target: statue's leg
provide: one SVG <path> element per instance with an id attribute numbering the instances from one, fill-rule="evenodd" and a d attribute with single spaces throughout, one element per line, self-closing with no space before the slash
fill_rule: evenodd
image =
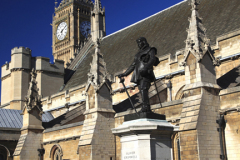
<path id="1" fill-rule="evenodd" d="M 139 85 L 138 87 L 142 97 L 142 104 L 143 102 L 141 112 L 151 112 L 149 100 L 148 91 L 150 87 L 150 82 L 143 80 L 141 80 Z"/>

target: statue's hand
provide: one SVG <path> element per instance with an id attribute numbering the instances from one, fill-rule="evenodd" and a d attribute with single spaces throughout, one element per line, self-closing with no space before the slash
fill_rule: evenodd
<path id="1" fill-rule="evenodd" d="M 116 76 L 118 76 L 118 78 L 121 78 L 125 76 L 125 74 L 120 74 Z"/>

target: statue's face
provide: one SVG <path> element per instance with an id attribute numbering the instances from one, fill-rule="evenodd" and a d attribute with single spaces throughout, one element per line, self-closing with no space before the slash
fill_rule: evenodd
<path id="1" fill-rule="evenodd" d="M 138 40 L 137 43 L 138 43 L 138 47 L 141 49 L 145 46 L 145 42 L 141 40 Z"/>

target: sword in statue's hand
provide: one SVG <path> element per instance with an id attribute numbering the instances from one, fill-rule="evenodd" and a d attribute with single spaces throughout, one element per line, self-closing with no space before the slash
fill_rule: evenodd
<path id="1" fill-rule="evenodd" d="M 138 116 L 139 116 L 139 115 L 136 110 L 136 109 L 133 104 L 129 94 L 124 83 L 125 79 L 123 77 L 119 77 L 120 79 L 120 84 L 121 82 L 123 86 L 125 90 L 125 91 L 127 94 L 127 95 L 132 107 L 135 111 Z"/>

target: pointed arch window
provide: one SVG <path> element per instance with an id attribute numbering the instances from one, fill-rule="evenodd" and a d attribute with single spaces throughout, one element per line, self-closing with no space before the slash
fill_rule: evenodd
<path id="1" fill-rule="evenodd" d="M 62 160 L 63 153 L 61 148 L 60 145 L 56 144 L 52 147 L 52 148 L 50 152 L 50 156 L 51 160 Z"/>
<path id="2" fill-rule="evenodd" d="M 61 155 L 60 149 L 56 149 L 53 157 L 53 160 L 62 160 Z"/>
<path id="3" fill-rule="evenodd" d="M 175 133 L 172 138 L 173 153 L 173 157 L 175 157 L 172 159 L 177 160 L 181 160 L 180 149 L 180 142 L 179 133 Z"/>
<path id="4" fill-rule="evenodd" d="M 7 147 L 3 145 L 0 144 L 0 160 L 8 160 L 10 156 L 10 153 Z"/>
<path id="5" fill-rule="evenodd" d="M 180 141 L 179 137 L 176 141 L 178 142 L 176 142 L 177 144 L 177 148 L 178 160 L 181 160 L 180 149 Z"/>

